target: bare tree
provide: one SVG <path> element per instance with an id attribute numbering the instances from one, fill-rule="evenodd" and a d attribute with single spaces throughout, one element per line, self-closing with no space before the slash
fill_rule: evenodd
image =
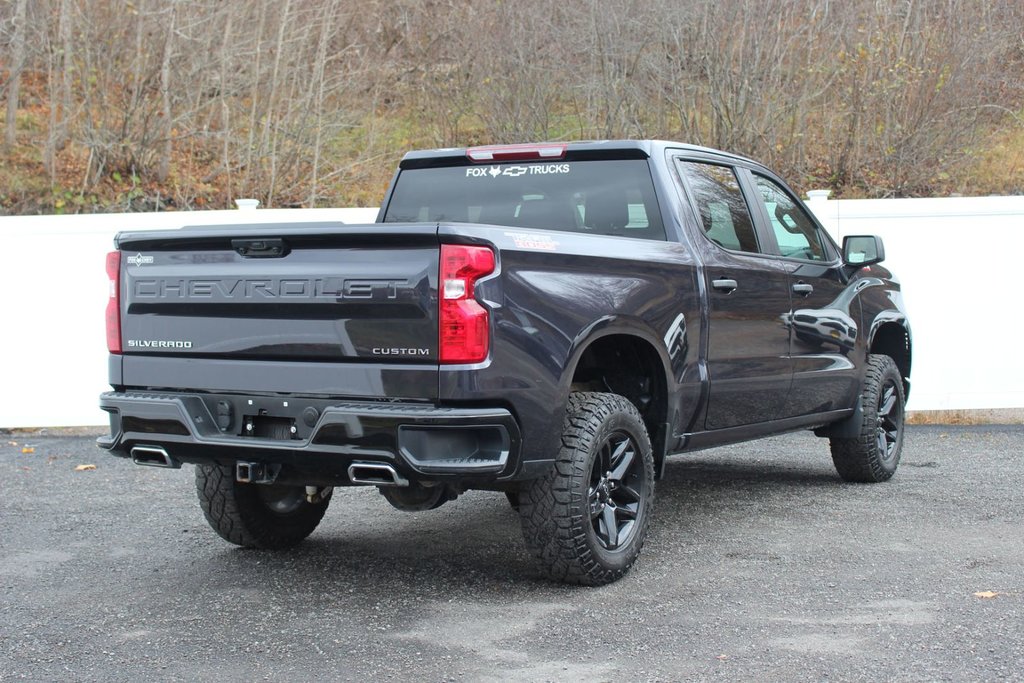
<path id="1" fill-rule="evenodd" d="M 267 205 L 318 205 L 377 201 L 397 157 L 412 146 L 612 137 L 663 137 L 727 148 L 765 161 L 801 185 L 829 185 L 843 194 L 861 196 L 913 195 L 935 191 L 968 162 L 980 136 L 1018 120 L 1024 101 L 1024 4 L 984 0 L 623 0 L 480 2 L 472 0 L 181 0 L 10 0 L 0 5 L 0 91 L 6 99 L 5 148 L 20 141 L 17 173 L 39 173 L 48 188 L 25 205 L 45 208 L 57 193 L 106 197 L 107 206 L 128 209 L 229 205 L 234 196 L 256 196 Z M 19 115 L 33 119 L 20 127 Z"/>
<path id="2" fill-rule="evenodd" d="M 7 100 L 5 124 L 5 145 L 8 149 L 14 146 L 16 139 L 16 120 L 19 101 L 21 78 L 27 58 L 26 43 L 27 19 L 27 0 L 17 0 L 13 23 L 13 37 L 10 54 L 10 71 L 9 82 L 7 86 Z"/>

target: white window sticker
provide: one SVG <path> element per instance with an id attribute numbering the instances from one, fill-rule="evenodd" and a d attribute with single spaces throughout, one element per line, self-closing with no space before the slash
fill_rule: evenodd
<path id="1" fill-rule="evenodd" d="M 566 174 L 569 174 L 571 168 L 569 164 L 547 164 L 543 165 L 537 165 L 529 167 L 531 175 Z"/>
<path id="2" fill-rule="evenodd" d="M 503 169 L 499 166 L 493 166 L 489 167 L 466 167 L 466 177 L 495 177 L 501 175 Z"/>
<path id="3" fill-rule="evenodd" d="M 556 251 L 560 243 L 545 234 L 531 233 L 526 233 L 506 232 L 505 235 L 512 238 L 516 248 L 549 251 Z"/>
<path id="4" fill-rule="evenodd" d="M 508 166 L 466 167 L 465 177 L 492 178 L 505 177 L 514 178 L 526 175 L 536 175 L 569 174 L 571 170 L 570 164 L 539 164 L 535 165 L 523 166 L 516 165 Z"/>

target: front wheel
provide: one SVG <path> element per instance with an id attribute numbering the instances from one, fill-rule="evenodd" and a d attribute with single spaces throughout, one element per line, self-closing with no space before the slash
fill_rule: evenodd
<path id="1" fill-rule="evenodd" d="M 231 465 L 201 464 L 196 466 L 196 484 L 198 497 L 207 522 L 224 539 L 239 546 L 266 549 L 282 549 L 294 546 L 311 534 L 322 520 L 330 501 L 330 494 L 313 503 L 307 501 L 305 487 L 299 486 L 253 484 L 237 482 L 234 475 L 234 469 Z"/>
<path id="2" fill-rule="evenodd" d="M 576 584 L 603 585 L 621 578 L 630 568 L 639 554 L 645 539 L 653 504 L 654 486 L 654 465 L 649 436 L 636 407 L 622 396 L 606 393 L 574 393 L 569 396 L 560 449 L 552 471 L 523 488 L 518 497 L 519 509 L 526 544 L 550 578 Z"/>
<path id="3" fill-rule="evenodd" d="M 861 420 L 859 436 L 851 438 L 831 438 L 830 443 L 833 462 L 841 478 L 850 482 L 872 483 L 885 481 L 891 478 L 899 465 L 904 437 L 904 420 L 905 397 L 902 377 L 893 359 L 885 355 L 872 354 L 868 358 L 864 386 L 861 397 Z"/>

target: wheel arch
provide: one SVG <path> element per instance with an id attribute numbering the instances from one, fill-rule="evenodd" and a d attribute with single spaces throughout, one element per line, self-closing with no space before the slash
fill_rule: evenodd
<path id="1" fill-rule="evenodd" d="M 660 474 L 666 451 L 668 434 L 669 394 L 671 367 L 667 352 L 663 347 L 663 340 L 641 321 L 633 320 L 607 319 L 594 326 L 576 340 L 562 379 L 562 385 L 566 396 L 573 391 L 607 391 L 622 395 L 636 406 L 644 422 L 651 440 L 656 472 Z"/>
<path id="2" fill-rule="evenodd" d="M 910 391 L 910 377 L 912 362 L 912 339 L 910 330 L 905 318 L 899 319 L 887 318 L 880 316 L 872 327 L 868 343 L 868 353 L 886 355 L 893 358 L 903 380 L 905 398 L 909 399 Z"/>
<path id="3" fill-rule="evenodd" d="M 897 311 L 884 311 L 877 315 L 870 326 L 864 360 L 866 365 L 868 355 L 874 354 L 885 355 L 893 359 L 902 379 L 905 402 L 910 396 L 910 374 L 912 363 L 912 337 L 906 316 Z M 859 390 L 857 399 L 854 406 L 854 413 L 849 417 L 815 430 L 815 435 L 839 438 L 854 438 L 858 433 L 863 416 Z"/>

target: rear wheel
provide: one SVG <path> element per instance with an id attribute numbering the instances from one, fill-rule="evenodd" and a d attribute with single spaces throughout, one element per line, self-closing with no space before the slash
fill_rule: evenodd
<path id="1" fill-rule="evenodd" d="M 313 504 L 307 501 L 305 487 L 297 486 L 253 484 L 237 482 L 231 465 L 202 464 L 196 466 L 196 484 L 198 497 L 207 522 L 225 540 L 240 546 L 268 549 L 282 549 L 294 546 L 311 534 L 323 518 L 330 501 L 330 493 Z"/>
<path id="2" fill-rule="evenodd" d="M 832 458 L 838 474 L 846 481 L 867 483 L 880 482 L 890 479 L 896 471 L 900 460 L 904 436 L 904 413 L 905 401 L 902 377 L 893 359 L 887 355 L 869 355 L 861 399 L 862 417 L 859 436 L 851 438 L 830 438 Z"/>
<path id="3" fill-rule="evenodd" d="M 621 578 L 636 560 L 644 542 L 653 503 L 654 483 L 654 465 L 649 436 L 636 407 L 621 395 L 604 393 L 575 393 L 570 396 L 563 430 L 562 445 L 552 471 L 522 489 L 518 497 L 520 515 L 526 544 L 550 578 L 571 583 L 594 585 L 606 584 Z"/>

